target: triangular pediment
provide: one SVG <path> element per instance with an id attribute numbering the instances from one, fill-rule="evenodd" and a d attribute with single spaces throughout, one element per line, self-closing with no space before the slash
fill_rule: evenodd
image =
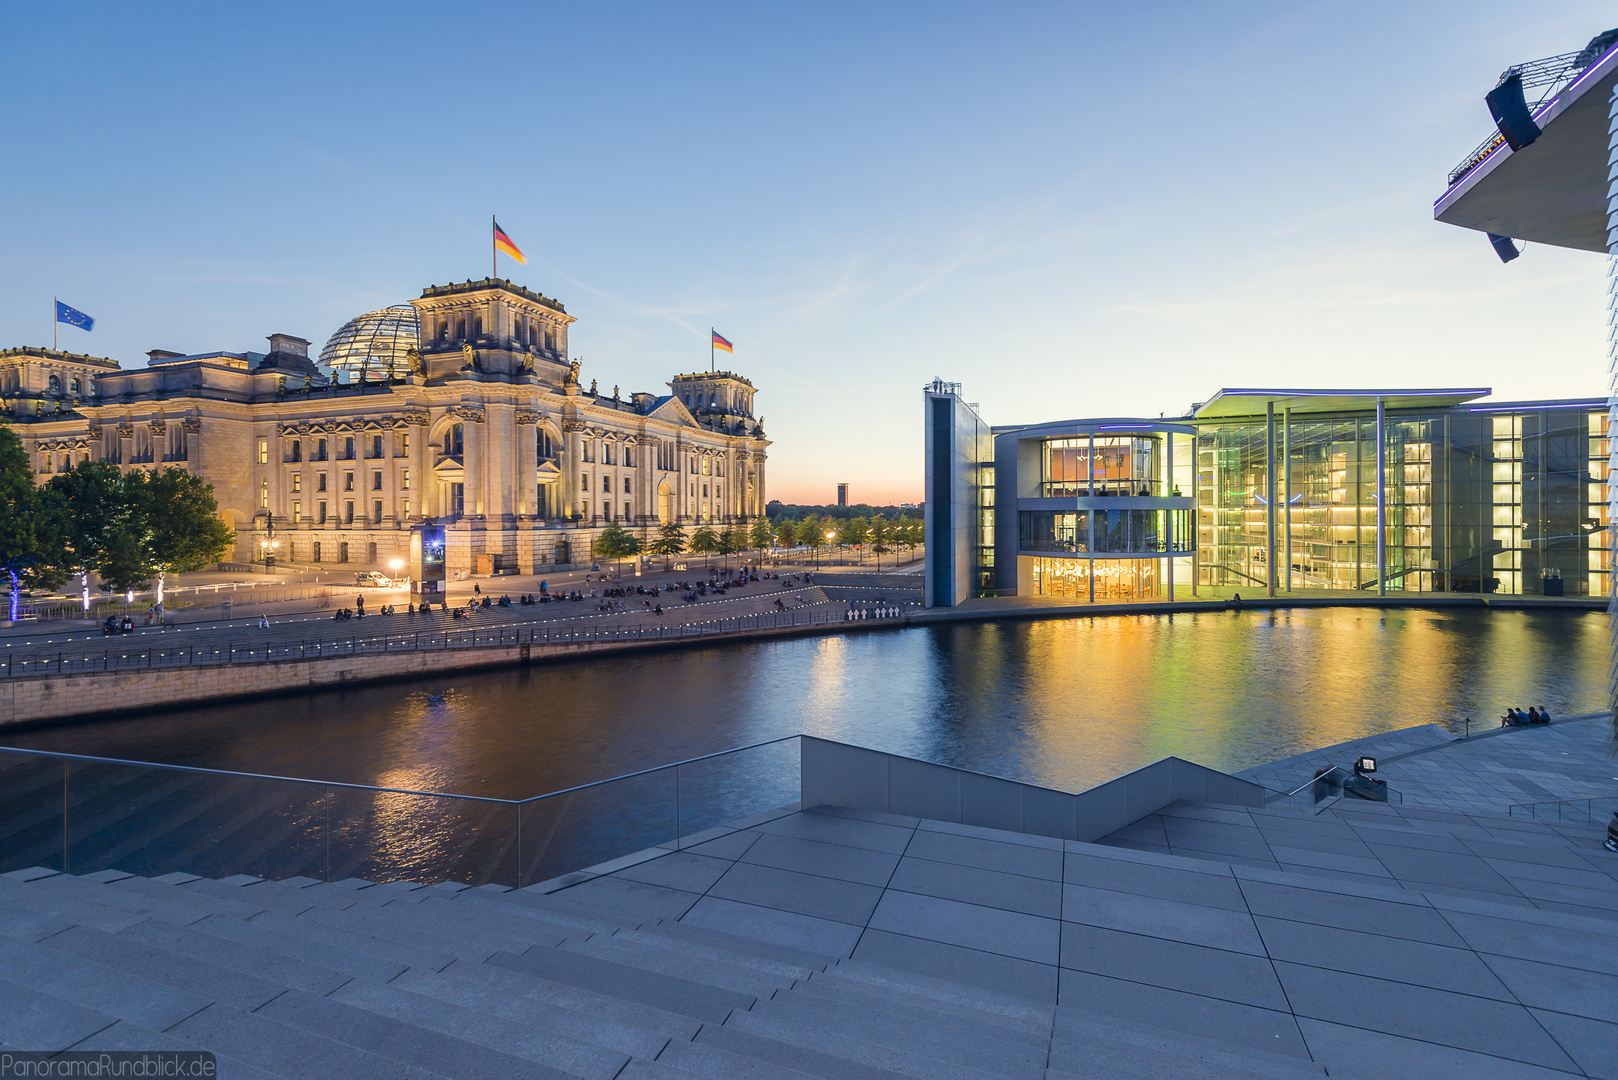
<path id="1" fill-rule="evenodd" d="M 434 466 L 432 471 L 438 479 L 448 482 L 461 482 L 464 477 L 464 465 L 460 455 L 446 455 Z"/>
<path id="2" fill-rule="evenodd" d="M 694 416 L 678 397 L 668 396 L 647 414 L 649 417 L 690 427 L 700 427 Z"/>
<path id="3" fill-rule="evenodd" d="M 541 461 L 537 469 L 537 479 L 540 484 L 556 483 L 561 479 L 562 473 L 556 464 L 550 461 Z"/>

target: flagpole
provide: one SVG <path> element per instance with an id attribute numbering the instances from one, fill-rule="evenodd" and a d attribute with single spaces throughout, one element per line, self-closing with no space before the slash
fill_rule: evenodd
<path id="1" fill-rule="evenodd" d="M 494 230 L 497 226 L 496 216 L 491 214 L 491 277 L 497 277 L 497 257 L 498 251 L 494 235 Z"/>
<path id="2" fill-rule="evenodd" d="M 710 327 L 710 374 L 714 373 L 716 368 L 714 342 L 713 338 L 715 331 Z"/>
<path id="3" fill-rule="evenodd" d="M 59 302 L 57 298 L 53 296 L 53 351 L 59 351 L 59 339 L 58 341 L 59 328 L 58 321 L 56 317 L 56 304 Z"/>

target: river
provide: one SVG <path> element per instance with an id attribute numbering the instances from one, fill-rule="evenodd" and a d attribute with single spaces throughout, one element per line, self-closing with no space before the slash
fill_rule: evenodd
<path id="1" fill-rule="evenodd" d="M 1357 736 L 1428 722 L 1493 727 L 1506 706 L 1544 705 L 1561 716 L 1604 708 L 1607 616 L 1589 612 L 1340 608 L 1229 612 L 943 625 L 621 656 L 229 703 L 10 734 L 9 745 L 271 774 L 510 798 L 529 796 L 746 743 L 804 732 L 1074 792 L 1170 754 L 1230 772 Z"/>

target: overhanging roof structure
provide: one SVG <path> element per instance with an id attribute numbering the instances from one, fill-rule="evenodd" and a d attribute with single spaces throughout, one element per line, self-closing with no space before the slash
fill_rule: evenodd
<path id="1" fill-rule="evenodd" d="M 1597 252 L 1607 252 L 1608 132 L 1609 99 L 1618 76 L 1618 46 L 1614 46 L 1532 113 L 1542 133 L 1535 141 L 1514 152 L 1502 139 L 1463 171 L 1434 205 L 1434 216 L 1440 222 L 1524 241 Z"/>
<path id="2" fill-rule="evenodd" d="M 1200 420 L 1264 415 L 1268 405 L 1273 403 L 1277 409 L 1289 408 L 1296 414 L 1373 410 L 1379 398 L 1387 409 L 1449 408 L 1490 395 L 1491 389 L 1401 389 L 1371 390 L 1227 389 L 1219 391 L 1208 400 L 1192 408 L 1191 417 Z"/>

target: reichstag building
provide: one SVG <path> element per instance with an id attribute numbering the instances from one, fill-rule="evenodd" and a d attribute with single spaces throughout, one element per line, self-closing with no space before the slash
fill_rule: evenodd
<path id="1" fill-rule="evenodd" d="M 0 350 L 0 408 L 21 436 L 42 482 L 84 458 L 112 462 L 129 469 L 178 465 L 211 481 L 223 515 L 236 531 L 235 561 L 369 566 L 407 557 L 409 529 L 429 519 L 445 525 L 450 571 L 529 573 L 587 559 L 594 535 L 615 520 L 645 536 L 662 521 L 723 526 L 763 513 L 767 440 L 753 410 L 754 385 L 732 372 L 676 375 L 667 394 L 605 390 L 568 357 L 569 316 L 561 303 L 500 278 L 425 288 L 419 300 L 356 317 L 334 334 L 316 362 L 305 339 L 273 333 L 268 352 L 149 353 L 147 366 L 126 370 L 113 360 L 39 348 Z"/>

